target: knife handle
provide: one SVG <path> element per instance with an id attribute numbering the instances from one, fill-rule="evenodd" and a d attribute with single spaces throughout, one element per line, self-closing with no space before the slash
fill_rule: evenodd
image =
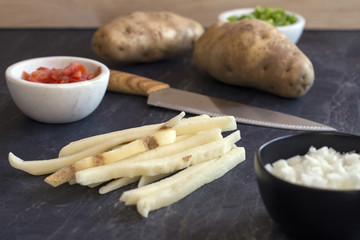
<path id="1" fill-rule="evenodd" d="M 115 70 L 110 70 L 110 77 L 107 89 L 111 91 L 119 92 L 124 93 L 130 94 L 147 96 L 151 93 L 163 89 L 171 87 L 168 84 L 143 77 L 133 74 L 119 71 Z"/>

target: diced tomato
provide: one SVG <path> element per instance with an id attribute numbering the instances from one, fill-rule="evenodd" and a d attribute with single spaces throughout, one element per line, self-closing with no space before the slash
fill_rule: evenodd
<path id="1" fill-rule="evenodd" d="M 24 71 L 23 74 L 23 79 L 28 80 L 30 79 L 30 75 L 28 73 Z"/>
<path id="2" fill-rule="evenodd" d="M 80 81 L 82 76 L 82 72 L 79 70 L 75 72 L 74 72 L 72 76 L 73 80 L 76 81 Z"/>
<path id="3" fill-rule="evenodd" d="M 49 69 L 44 67 L 40 67 L 36 70 L 47 70 Z"/>
<path id="4" fill-rule="evenodd" d="M 43 67 L 40 67 L 35 71 L 30 74 L 24 71 L 23 74 L 23 79 L 34 82 L 47 83 L 69 83 L 82 81 L 89 80 L 94 78 L 100 74 L 101 69 L 99 66 L 95 73 L 87 72 L 83 65 L 77 62 L 73 62 L 63 69 L 54 69 L 56 68 L 51 69 Z"/>
<path id="5" fill-rule="evenodd" d="M 79 65 L 77 68 L 77 71 L 78 69 L 81 73 L 85 73 L 86 71 L 84 67 L 80 64 Z"/>

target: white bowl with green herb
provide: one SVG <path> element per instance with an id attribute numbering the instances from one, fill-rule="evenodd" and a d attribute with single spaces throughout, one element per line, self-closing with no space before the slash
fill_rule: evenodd
<path id="1" fill-rule="evenodd" d="M 223 12 L 218 16 L 218 20 L 224 22 L 229 22 L 238 21 L 244 19 L 249 19 L 253 18 L 262 20 L 276 27 L 288 37 L 292 42 L 296 44 L 300 38 L 303 32 L 306 22 L 303 16 L 299 14 L 287 11 L 280 8 L 262 7 L 257 7 L 255 8 L 247 8 L 235 9 Z"/>

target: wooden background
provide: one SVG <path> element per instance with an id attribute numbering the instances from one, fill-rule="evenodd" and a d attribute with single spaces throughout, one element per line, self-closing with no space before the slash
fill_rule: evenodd
<path id="1" fill-rule="evenodd" d="M 235 8 L 252 7 L 259 5 L 263 6 L 282 7 L 290 11 L 296 12 L 302 15 L 306 18 L 306 29 L 360 29 L 360 0 L 247 0 L 0 0 L 0 27 L 5 28 L 50 28 L 54 27 L 65 28 L 89 28 L 98 27 L 113 18 L 132 11 L 139 10 L 152 10 L 156 11 L 163 10 L 171 11 L 194 19 L 207 26 L 215 22 L 219 13 L 223 11 Z"/>

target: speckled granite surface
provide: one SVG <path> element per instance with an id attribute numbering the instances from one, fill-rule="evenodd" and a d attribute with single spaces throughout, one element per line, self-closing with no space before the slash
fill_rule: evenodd
<path id="1" fill-rule="evenodd" d="M 136 126 L 164 121 L 176 115 L 175 111 L 147 106 L 145 97 L 126 95 L 108 92 L 98 109 L 86 119 L 72 124 L 54 125 L 35 122 L 21 113 L 12 100 L 7 89 L 4 76 L 7 66 L 17 61 L 34 57 L 54 55 L 71 55 L 98 59 L 91 50 L 89 43 L 94 30 L 12 30 L 2 29 L 0 33 L 0 68 L 2 75 L 0 81 L 0 239 L 186 239 L 293 239 L 281 230 L 269 217 L 259 194 L 253 168 L 253 155 L 257 148 L 266 141 L 279 136 L 295 133 L 295 131 L 266 128 L 239 124 L 237 128 L 241 131 L 242 139 L 238 145 L 246 148 L 247 160 L 221 178 L 203 187 L 179 202 L 168 207 L 152 212 L 146 220 L 137 214 L 136 207 L 128 207 L 118 201 L 123 190 L 119 190 L 105 195 L 99 195 L 96 189 L 79 186 L 63 185 L 57 188 L 53 188 L 43 182 L 44 176 L 32 176 L 10 167 L 7 158 L 10 151 L 27 160 L 43 159 L 56 157 L 62 146 L 74 140 L 93 135 Z M 325 124 L 344 132 L 360 134 L 360 31 L 305 31 L 297 46 L 310 58 L 314 66 L 316 77 L 315 84 L 307 95 L 299 99 L 284 99 L 257 90 L 224 85 L 199 72 L 194 65 L 190 54 L 174 59 L 157 63 L 126 66 L 110 64 L 111 68 L 130 72 L 166 82 L 174 87 L 295 115 Z M 124 189 L 135 187 L 132 185 Z"/>

